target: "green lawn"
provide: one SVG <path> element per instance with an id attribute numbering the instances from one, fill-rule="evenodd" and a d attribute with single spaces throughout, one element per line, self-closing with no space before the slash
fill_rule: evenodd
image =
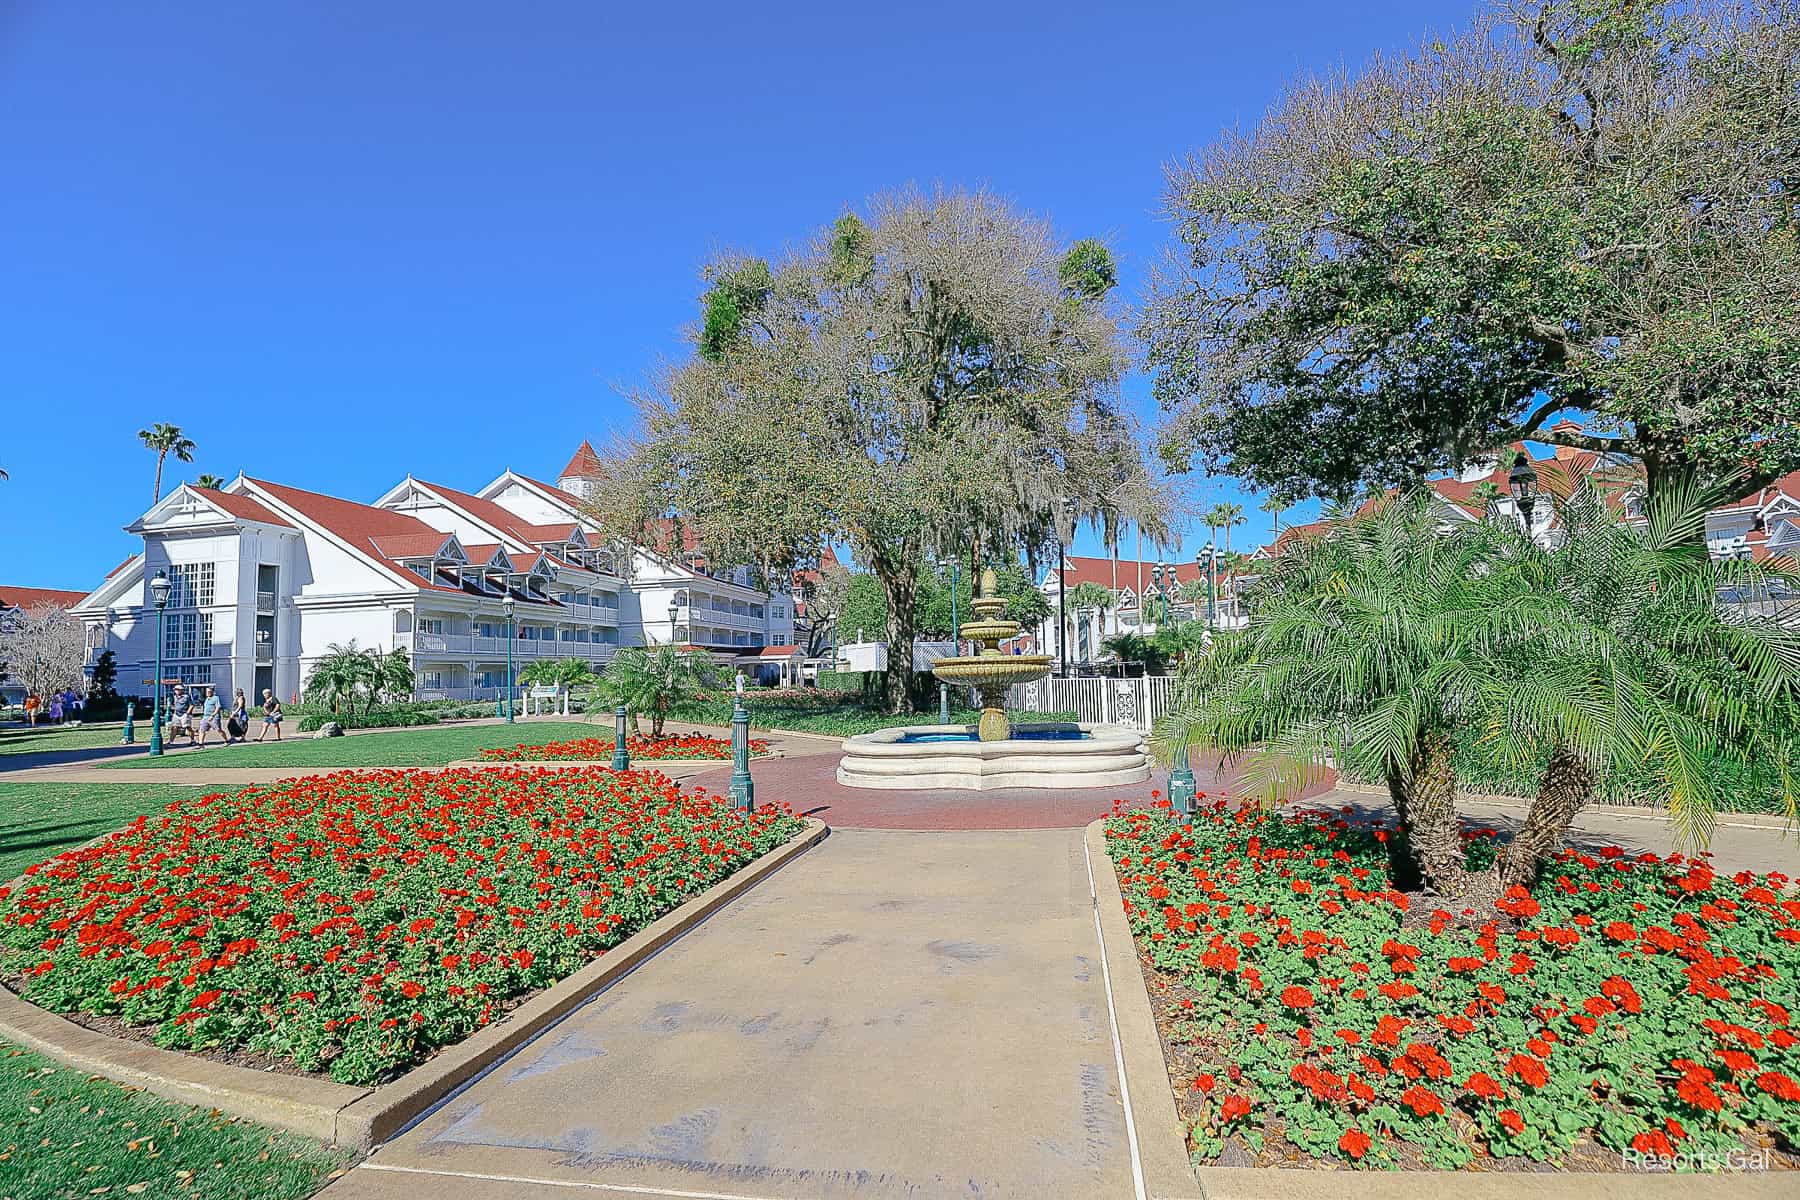
<path id="1" fill-rule="evenodd" d="M 121 725 L 113 723 L 100 726 L 62 727 L 41 725 L 34 729 L 23 727 L 0 728 L 0 756 L 51 751 L 85 749 L 118 744 L 121 736 Z M 148 740 L 148 722 L 139 725 L 137 736 L 140 742 Z"/>
<path id="2" fill-rule="evenodd" d="M 221 1116 L 214 1111 L 171 1104 L 0 1042 L 0 1195 L 39 1200 L 100 1196 L 180 1197 L 186 1200 L 297 1200 L 317 1190 L 331 1172 L 347 1165 L 349 1156 L 307 1139 Z"/>
<path id="3" fill-rule="evenodd" d="M 59 852 L 120 827 L 137 815 L 159 811 L 167 804 L 203 789 L 171 784 L 87 784 L 0 782 L 0 884 L 8 882 L 29 866 Z"/>
<path id="4" fill-rule="evenodd" d="M 181 766 L 230 767 L 313 767 L 442 766 L 454 760 L 475 759 L 481 749 L 586 737 L 609 731 L 609 726 L 569 721 L 536 720 L 512 725 L 431 726 L 378 731 L 320 740 L 290 731 L 283 741 L 192 750 L 183 745 L 156 759 L 143 756 L 112 761 L 103 765 L 129 769 L 152 769 Z"/>

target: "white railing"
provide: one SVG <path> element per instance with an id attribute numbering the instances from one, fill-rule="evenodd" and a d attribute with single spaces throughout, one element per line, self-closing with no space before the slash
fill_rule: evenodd
<path id="1" fill-rule="evenodd" d="M 498 661 L 506 659 L 507 638 L 416 632 L 410 635 L 410 649 L 413 657 L 476 657 Z M 517 639 L 512 643 L 514 661 L 542 658 L 581 658 L 600 663 L 609 659 L 618 648 L 615 644 L 553 641 L 545 639 Z M 403 643 L 409 639 L 403 635 L 396 640 Z"/>
<path id="2" fill-rule="evenodd" d="M 1169 675 L 1127 678 L 1049 678 L 1033 683 L 1015 685 L 1009 690 L 1006 703 L 1009 710 L 1021 712 L 1075 712 L 1080 721 L 1121 726 L 1147 732 L 1172 706 L 1175 679 Z"/>

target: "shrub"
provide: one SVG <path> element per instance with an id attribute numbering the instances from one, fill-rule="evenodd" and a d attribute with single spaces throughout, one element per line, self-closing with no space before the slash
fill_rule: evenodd
<path id="1" fill-rule="evenodd" d="M 335 721 L 345 728 L 390 728 L 422 726 L 440 723 L 444 710 L 413 702 L 403 702 L 376 706 L 358 711 L 346 710 L 334 713 L 327 707 L 305 704 L 297 706 L 297 729 L 302 732 L 315 731 L 328 722 Z"/>
<path id="2" fill-rule="evenodd" d="M 142 817 L 104 841 L 31 868 L 17 891 L 0 888 L 0 973 L 23 977 L 22 992 L 45 1009 L 111 1014 L 173 1048 L 260 1051 L 350 1084 L 377 1083 L 505 1014 L 512 1001 L 563 978 L 661 915 L 796 834 L 801 823 L 782 807 L 743 813 L 716 796 L 685 791 L 656 773 L 595 770 L 350 771 L 178 802 L 159 818 Z"/>
<path id="3" fill-rule="evenodd" d="M 478 753 L 481 759 L 495 761 L 610 760 L 617 742 L 611 737 L 593 737 L 533 745 L 521 743 L 515 746 L 483 749 Z M 695 734 L 652 739 L 628 734 L 626 741 L 627 752 L 633 760 L 702 759 L 728 759 L 731 755 L 730 739 Z M 768 753 L 769 743 L 765 740 L 751 738 L 747 747 L 752 755 Z"/>

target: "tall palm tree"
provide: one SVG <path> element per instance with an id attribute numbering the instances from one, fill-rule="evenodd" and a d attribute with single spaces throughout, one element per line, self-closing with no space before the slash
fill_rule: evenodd
<path id="1" fill-rule="evenodd" d="M 629 647 L 619 650 L 598 678 L 602 693 L 615 703 L 624 703 L 634 719 L 641 713 L 651 720 L 652 736 L 660 737 L 670 710 L 695 697 L 716 680 L 712 660 L 705 653 L 664 644 L 652 647 Z"/>
<path id="2" fill-rule="evenodd" d="M 1281 497 L 1275 494 L 1270 494 L 1259 506 L 1262 511 L 1272 514 L 1272 526 L 1271 539 L 1278 538 L 1280 533 L 1280 517 L 1286 506 Z"/>
<path id="3" fill-rule="evenodd" d="M 150 429 L 138 431 L 138 436 L 146 447 L 156 452 L 157 460 L 155 475 L 153 504 L 160 501 L 160 489 L 164 463 L 168 456 L 173 455 L 181 462 L 192 462 L 196 444 L 184 436 L 178 426 L 158 421 Z"/>
<path id="4" fill-rule="evenodd" d="M 209 473 L 203 473 L 194 478 L 194 487 L 205 490 L 222 490 L 227 481 L 222 477 Z"/>
<path id="5" fill-rule="evenodd" d="M 1068 597 L 1068 607 L 1079 613 L 1085 611 L 1099 613 L 1099 632 L 1104 632 L 1106 614 L 1117 604 L 1116 594 L 1101 584 L 1090 581 L 1084 581 L 1071 588 Z M 1090 641 L 1090 657 L 1094 644 L 1100 640 L 1097 633 Z"/>
<path id="6" fill-rule="evenodd" d="M 1234 502 L 1219 502 L 1206 512 L 1203 519 L 1210 529 L 1223 532 L 1223 550 L 1229 554 L 1232 528 L 1244 524 L 1246 519 L 1242 506 Z"/>

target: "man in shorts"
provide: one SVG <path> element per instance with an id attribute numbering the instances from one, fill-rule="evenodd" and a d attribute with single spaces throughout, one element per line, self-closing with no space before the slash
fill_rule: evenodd
<path id="1" fill-rule="evenodd" d="M 208 732 L 220 732 L 222 742 L 225 741 L 222 704 L 213 687 L 209 684 L 205 689 L 198 746 L 203 748 L 206 744 Z"/>
<path id="2" fill-rule="evenodd" d="M 173 689 L 171 700 L 171 738 L 182 734 L 188 738 L 190 745 L 194 742 L 193 713 L 193 700 L 183 684 L 177 683 Z"/>

